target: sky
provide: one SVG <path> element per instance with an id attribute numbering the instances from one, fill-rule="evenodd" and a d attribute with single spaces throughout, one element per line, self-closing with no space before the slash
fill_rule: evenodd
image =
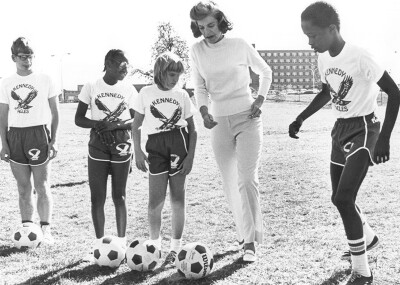
<path id="1" fill-rule="evenodd" d="M 158 23 L 170 22 L 176 31 L 190 46 L 197 41 L 191 34 L 189 12 L 192 6 L 198 2 L 190 0 L 107 0 L 1 0 L 0 35 L 0 77 L 5 77 L 15 72 L 15 65 L 12 61 L 10 48 L 13 41 L 21 35 L 30 39 L 34 46 L 36 55 L 34 62 L 36 71 L 44 72 L 52 76 L 59 89 L 77 90 L 77 85 L 93 81 L 102 76 L 105 55 L 109 49 L 116 48 L 124 50 L 134 68 L 151 69 L 151 47 L 156 40 Z M 300 14 L 313 0 L 248 0 L 244 1 L 234 0 L 215 0 L 234 25 L 233 30 L 228 32 L 227 36 L 244 38 L 248 42 L 256 45 L 257 50 L 276 49 L 309 49 L 306 36 L 302 32 L 300 24 Z M 398 32 L 400 25 L 400 0 L 331 0 L 330 3 L 337 8 L 341 21 L 341 34 L 345 40 L 361 46 L 372 52 L 383 66 L 390 73 L 397 83 L 400 83 L 400 36 Z"/>

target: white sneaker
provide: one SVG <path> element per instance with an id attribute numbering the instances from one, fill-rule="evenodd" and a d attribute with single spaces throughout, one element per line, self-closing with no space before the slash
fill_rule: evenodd
<path id="1" fill-rule="evenodd" d="M 227 249 L 227 251 L 239 251 L 243 249 L 244 245 L 244 240 L 240 241 L 237 240 L 231 244 Z"/>
<path id="2" fill-rule="evenodd" d="M 243 256 L 243 261 L 246 262 L 255 262 L 257 260 L 257 256 L 255 252 L 252 250 L 248 249 L 246 250 L 245 251 L 245 252 Z"/>
<path id="3" fill-rule="evenodd" d="M 43 234 L 43 243 L 49 245 L 51 245 L 55 243 L 55 240 L 51 233 L 51 229 L 49 225 L 43 225 L 41 227 Z"/>

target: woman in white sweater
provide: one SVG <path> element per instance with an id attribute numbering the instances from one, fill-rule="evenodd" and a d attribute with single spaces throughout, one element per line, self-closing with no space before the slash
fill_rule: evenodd
<path id="1" fill-rule="evenodd" d="M 263 130 L 262 121 L 260 117 L 261 109 L 272 80 L 272 73 L 270 68 L 253 47 L 240 38 L 225 38 L 225 33 L 232 29 L 232 25 L 213 1 L 197 3 L 190 11 L 191 27 L 194 37 L 204 36 L 203 40 L 194 44 L 191 49 L 191 53 L 194 87 L 205 128 L 211 129 L 211 141 L 215 157 L 223 179 L 223 188 L 235 221 L 239 245 L 244 247 L 243 261 L 253 262 L 257 259 L 255 247 L 255 243 L 262 243 L 263 235 L 263 222 L 259 199 L 258 180 L 258 168 L 262 148 Z M 260 76 L 260 85 L 257 99 L 252 98 L 249 86 L 250 80 L 249 67 Z M 209 108 L 209 98 L 211 103 Z"/>

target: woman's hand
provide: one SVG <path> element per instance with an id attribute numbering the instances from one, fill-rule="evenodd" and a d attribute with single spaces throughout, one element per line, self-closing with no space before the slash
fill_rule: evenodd
<path id="1" fill-rule="evenodd" d="M 261 109 L 262 106 L 264 101 L 264 97 L 260 95 L 258 95 L 258 96 L 252 104 L 251 107 L 251 115 L 250 113 L 249 118 L 253 119 L 254 118 L 260 117 L 262 112 Z"/>
<path id="2" fill-rule="evenodd" d="M 203 121 L 204 125 L 207 129 L 211 129 L 217 125 L 219 123 L 215 121 L 214 122 L 213 116 L 210 114 L 208 113 L 203 116 Z"/>

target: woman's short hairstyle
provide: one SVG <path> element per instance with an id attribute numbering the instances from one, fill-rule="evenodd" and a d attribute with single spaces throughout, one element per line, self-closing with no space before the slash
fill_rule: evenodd
<path id="1" fill-rule="evenodd" d="M 198 26 L 197 21 L 201 20 L 211 15 L 217 20 L 219 29 L 224 35 L 227 31 L 232 30 L 232 24 L 227 18 L 223 12 L 222 12 L 214 1 L 202 1 L 197 4 L 193 6 L 190 12 L 190 17 L 192 21 L 191 24 L 191 29 L 194 37 L 197 38 L 201 36 L 202 34 Z"/>
<path id="2" fill-rule="evenodd" d="M 154 80 L 155 84 L 163 89 L 166 89 L 166 80 L 167 72 L 169 71 L 176 72 L 180 74 L 184 73 L 184 66 L 181 59 L 175 54 L 171 52 L 165 52 L 158 56 L 155 62 L 154 67 Z"/>
<path id="3" fill-rule="evenodd" d="M 116 60 L 117 58 L 121 58 L 126 61 L 127 61 L 125 54 L 122 50 L 118 49 L 112 49 L 110 50 L 109 50 L 105 57 L 104 63 L 104 67 L 103 71 L 106 71 L 106 62 L 112 60 Z"/>
<path id="4" fill-rule="evenodd" d="M 321 28 L 326 28 L 333 24 L 336 25 L 338 31 L 340 31 L 340 21 L 339 16 L 336 10 L 333 6 L 328 3 L 321 1 L 314 3 L 310 5 L 302 12 L 301 17 L 301 21 L 311 21 L 312 24 L 317 26 Z"/>
<path id="5" fill-rule="evenodd" d="M 29 40 L 24 37 L 18 37 L 13 43 L 11 47 L 11 51 L 13 55 L 18 55 L 18 53 L 33 54 L 34 52 Z"/>

